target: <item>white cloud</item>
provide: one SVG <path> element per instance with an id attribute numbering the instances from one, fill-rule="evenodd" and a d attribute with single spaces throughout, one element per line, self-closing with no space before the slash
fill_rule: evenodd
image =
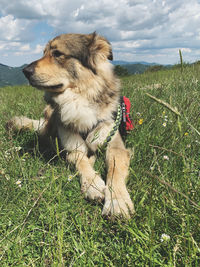
<path id="1" fill-rule="evenodd" d="M 67 0 L 34 0 L 30 1 L 18 0 L 6 1 L 8 0 L 0 0 L 0 8 L 2 16 L 0 19 L 0 49 L 1 51 L 9 47 L 16 48 L 15 52 L 24 52 L 29 51 L 33 56 L 41 54 L 43 49 L 44 44 L 47 40 L 37 32 L 33 32 L 34 27 L 45 21 L 52 28 L 52 32 L 46 33 L 49 39 L 58 34 L 65 32 L 76 32 L 87 33 L 95 31 L 102 34 L 110 40 L 113 46 L 115 58 L 134 60 L 134 59 L 143 60 L 153 60 L 158 62 L 171 61 L 171 63 L 176 62 L 177 52 L 180 47 L 187 54 L 189 58 L 194 59 L 193 55 L 198 56 L 198 49 L 200 46 L 200 4 L 198 0 L 169 0 L 165 1 L 157 0 L 95 0 L 91 1 L 85 0 L 79 0 L 75 1 Z M 21 43 L 21 49 L 16 47 Z M 30 44 L 29 48 L 26 43 Z"/>
<path id="2" fill-rule="evenodd" d="M 10 42 L 8 43 L 10 47 L 17 47 L 21 46 L 21 43 L 19 42 Z"/>
<path id="3" fill-rule="evenodd" d="M 48 2 L 50 5 L 52 1 L 46 1 L 44 0 L 40 1 L 34 0 L 30 1 L 18 0 L 6 1 L 8 0 L 1 0 L 0 3 L 0 8 L 3 15 L 7 14 L 11 14 L 18 18 L 19 19 L 26 19 L 30 20 L 35 19 L 40 19 L 46 15 L 48 14 L 45 11 L 45 1 L 48 6 Z"/>
<path id="4" fill-rule="evenodd" d="M 26 44 L 20 47 L 20 51 L 26 51 L 24 52 L 30 51 L 30 44 Z"/>
<path id="5" fill-rule="evenodd" d="M 44 48 L 44 46 L 39 44 L 35 46 L 37 47 L 33 50 L 33 54 L 41 54 L 43 52 Z"/>
<path id="6" fill-rule="evenodd" d="M 24 35 L 27 31 L 27 27 L 31 24 L 30 23 L 29 21 L 21 20 L 16 18 L 12 15 L 9 14 L 0 18 L 0 40 L 11 41 L 9 42 L 17 41 L 21 41 L 25 39 L 24 36 Z"/>

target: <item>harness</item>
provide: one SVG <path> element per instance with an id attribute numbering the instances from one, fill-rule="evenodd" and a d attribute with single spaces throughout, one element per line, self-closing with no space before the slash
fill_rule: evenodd
<path id="1" fill-rule="evenodd" d="M 113 136 L 114 136 L 118 129 L 121 123 L 122 117 L 122 109 L 120 104 L 118 104 L 118 108 L 116 118 L 114 125 L 112 129 L 106 138 L 103 144 L 103 146 L 105 146 L 106 147 L 111 140 Z"/>
<path id="2" fill-rule="evenodd" d="M 118 104 L 118 109 L 116 114 L 115 115 L 115 121 L 114 125 L 112 129 L 106 138 L 103 144 L 104 147 L 106 147 L 111 140 L 113 136 L 114 136 L 118 129 L 122 137 L 126 137 L 128 131 L 130 131 L 134 129 L 134 125 L 132 120 L 130 116 L 130 112 L 131 104 L 130 100 L 126 97 L 125 96 L 121 96 L 120 99 L 120 104 Z"/>
<path id="3" fill-rule="evenodd" d="M 106 147 L 119 128 L 120 125 L 122 120 L 122 109 L 120 104 L 118 104 L 118 107 L 117 112 L 118 113 L 114 114 L 116 118 L 115 119 L 114 125 L 112 129 L 106 138 L 102 146 Z M 82 140 L 86 140 L 87 137 L 89 133 L 87 132 L 85 133 L 79 132 L 80 136 L 84 139 Z M 99 123 L 103 122 L 103 120 L 99 120 L 101 121 L 98 121 L 96 125 L 94 126 L 93 127 L 90 131 L 90 132 L 94 129 L 96 128 Z M 98 135 L 98 133 L 97 133 L 95 137 L 99 136 Z"/>
<path id="4" fill-rule="evenodd" d="M 112 129 L 109 133 L 104 142 L 102 146 L 105 147 L 106 147 L 113 137 L 117 131 L 118 130 L 123 138 L 125 138 L 127 134 L 127 132 L 134 129 L 134 125 L 132 120 L 130 116 L 130 112 L 131 104 L 130 100 L 126 97 L 125 96 L 121 96 L 120 98 L 120 102 L 118 105 L 117 111 L 113 114 L 114 121 L 114 125 Z M 45 101 L 49 104 L 54 108 L 56 106 L 54 101 L 52 100 L 51 95 L 45 94 Z M 85 141 L 88 135 L 88 131 L 87 133 L 80 133 L 79 131 L 79 133 L 83 139 Z M 100 123 L 104 121 L 102 120 L 101 120 L 97 122 L 97 124 L 89 131 L 91 131 Z"/>

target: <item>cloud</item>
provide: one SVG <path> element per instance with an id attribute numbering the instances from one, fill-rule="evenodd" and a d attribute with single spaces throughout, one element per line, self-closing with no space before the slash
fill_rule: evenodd
<path id="1" fill-rule="evenodd" d="M 18 19 L 15 19 L 13 15 L 7 15 L 5 16 L 0 18 L 0 39 L 3 40 L 10 41 L 14 41 L 21 40 L 22 34 L 25 30 L 29 23 L 28 21 L 26 22 L 23 21 Z"/>
<path id="2" fill-rule="evenodd" d="M 67 0 L 34 0 L 30 1 L 16 0 L 9 1 L 5 0 L 0 0 L 0 8 L 1 12 L 0 23 L 0 50 L 4 49 L 7 45 L 10 47 L 12 43 L 21 43 L 22 47 L 30 43 L 29 51 L 33 56 L 42 53 L 42 49 L 46 41 L 56 35 L 66 32 L 72 32 L 89 33 L 95 31 L 103 35 L 112 42 L 115 58 L 133 60 L 136 58 L 150 60 L 154 59 L 158 62 L 170 61 L 175 62 L 177 55 L 177 51 L 180 47 L 188 55 L 188 59 L 194 60 L 193 55 L 198 56 L 198 50 L 200 38 L 200 4 L 198 0 L 161 0 L 95 0 L 91 1 L 85 0 L 79 0 L 75 1 Z M 40 25 L 45 22 L 49 28 L 40 29 Z M 27 52 L 21 50 L 15 46 L 17 52 Z M 47 31 L 45 36 L 41 34 Z"/>
<path id="3" fill-rule="evenodd" d="M 42 53 L 44 49 L 44 45 L 42 45 L 39 44 L 35 46 L 37 47 L 33 50 L 33 54 L 41 54 Z"/>
<path id="4" fill-rule="evenodd" d="M 33 20 L 34 19 L 40 19 L 44 18 L 45 15 L 47 15 L 45 11 L 45 1 L 41 1 L 39 2 L 34 0 L 30 1 L 16 0 L 9 1 L 5 0 L 1 0 L 0 2 L 0 6 L 1 12 L 3 15 L 10 14 L 14 15 L 16 18 L 21 19 Z"/>
<path id="5" fill-rule="evenodd" d="M 26 51 L 24 52 L 29 51 L 30 51 L 30 44 L 26 44 L 20 47 L 20 51 Z"/>

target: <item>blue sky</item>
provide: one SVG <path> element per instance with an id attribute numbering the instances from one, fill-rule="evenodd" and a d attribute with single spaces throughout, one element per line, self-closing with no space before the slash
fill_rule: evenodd
<path id="1" fill-rule="evenodd" d="M 183 59 L 188 62 L 193 62 L 200 59 L 200 0 L 194 0 L 108 0 L 58 0 L 33 0 L 29 1 L 23 0 L 0 0 L 0 63 L 12 66 L 19 66 L 37 59 L 42 55 L 42 52 L 47 41 L 59 34 L 72 32 L 79 33 L 90 33 L 94 31 L 105 36 L 111 43 L 113 47 L 114 60 L 157 62 L 161 64 L 173 64 L 179 61 L 178 49 L 182 49 Z"/>

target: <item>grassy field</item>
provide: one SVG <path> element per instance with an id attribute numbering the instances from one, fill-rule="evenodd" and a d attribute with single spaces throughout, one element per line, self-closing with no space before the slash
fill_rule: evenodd
<path id="1" fill-rule="evenodd" d="M 136 127 L 128 136 L 126 142 L 129 148 L 134 148 L 134 156 L 131 161 L 130 172 L 127 184 L 131 197 L 135 204 L 136 214 L 128 221 L 120 219 L 111 220 L 101 217 L 102 203 L 90 202 L 84 199 L 80 192 L 79 176 L 72 167 L 67 165 L 62 156 L 58 156 L 38 142 L 37 136 L 33 133 L 8 133 L 5 129 L 5 122 L 15 115 L 25 115 L 35 119 L 40 117 L 45 104 L 42 97 L 42 93 L 28 86 L 0 88 L 0 214 L 0 258 L 1 266 L 200 266 L 200 66 L 184 66 L 183 70 L 175 69 L 126 77 L 122 79 L 123 94 L 131 98 L 132 104 L 132 116 Z M 96 163 L 96 169 L 105 177 L 104 155 L 100 155 Z"/>

